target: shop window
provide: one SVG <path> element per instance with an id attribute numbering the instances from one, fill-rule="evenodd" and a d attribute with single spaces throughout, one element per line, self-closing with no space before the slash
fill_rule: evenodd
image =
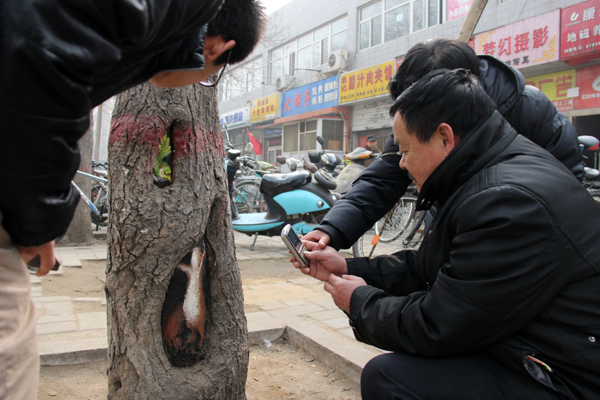
<path id="1" fill-rule="evenodd" d="M 344 131 L 344 121 L 334 120 L 323 120 L 322 124 L 322 136 L 324 140 L 325 150 L 342 150 L 343 139 Z"/>
<path id="2" fill-rule="evenodd" d="M 299 124 L 300 136 L 300 151 L 315 150 L 317 147 L 317 143 L 316 139 L 317 135 L 317 120 L 302 122 Z"/>

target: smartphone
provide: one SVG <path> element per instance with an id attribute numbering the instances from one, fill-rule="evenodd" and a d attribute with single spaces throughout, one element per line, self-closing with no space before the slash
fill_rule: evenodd
<path id="1" fill-rule="evenodd" d="M 305 247 L 302 243 L 290 224 L 287 224 L 283 229 L 281 233 L 282 240 L 286 245 L 292 254 L 295 259 L 300 263 L 302 267 L 308 267 L 309 263 L 304 255 Z"/>

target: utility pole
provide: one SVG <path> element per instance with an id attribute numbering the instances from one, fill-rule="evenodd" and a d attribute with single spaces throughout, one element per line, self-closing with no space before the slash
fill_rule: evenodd
<path id="1" fill-rule="evenodd" d="M 457 39 L 463 42 L 468 43 L 473 33 L 483 11 L 487 3 L 487 0 L 473 0 L 473 3 L 471 5 L 459 32 Z"/>

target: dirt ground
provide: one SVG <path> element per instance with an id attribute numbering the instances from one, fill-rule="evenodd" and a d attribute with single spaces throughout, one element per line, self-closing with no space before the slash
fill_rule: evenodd
<path id="1" fill-rule="evenodd" d="M 313 399 L 321 400 L 351 400 L 360 399 L 359 385 L 349 379 L 342 373 L 332 369 L 310 354 L 292 345 L 282 338 L 273 343 L 267 349 L 267 344 L 253 345 L 250 349 L 249 368 L 246 388 L 247 400 Z M 46 366 L 41 368 L 37 400 L 106 400 L 107 392 L 106 361 L 81 365 L 67 366 Z M 63 276 L 47 277 L 43 278 L 42 288 L 43 296 L 104 297 L 105 262 L 84 262 L 82 268 L 65 268 Z M 286 261 L 243 261 L 239 263 L 244 286 L 255 286 L 264 283 L 284 282 L 289 279 L 298 278 L 298 271 L 294 270 Z M 100 310 L 97 303 L 74 303 L 74 312 L 91 312 Z"/>

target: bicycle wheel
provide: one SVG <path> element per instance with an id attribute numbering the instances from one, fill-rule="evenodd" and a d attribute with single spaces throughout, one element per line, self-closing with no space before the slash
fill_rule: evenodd
<path id="1" fill-rule="evenodd" d="M 264 202 L 263 195 L 260 191 L 260 183 L 252 181 L 246 182 L 243 181 L 235 185 L 234 188 L 233 197 L 235 205 L 239 213 L 251 213 L 266 212 L 266 205 Z"/>
<path id="2" fill-rule="evenodd" d="M 402 197 L 390 211 L 381 219 L 375 224 L 375 231 L 380 237 L 380 242 L 390 242 L 399 238 L 405 231 L 409 225 L 412 217 L 415 211 L 416 202 L 416 198 L 412 197 Z"/>
<path id="3" fill-rule="evenodd" d="M 409 227 L 406 231 L 406 235 L 403 241 L 403 246 L 406 248 L 411 248 L 418 247 L 422 241 L 424 233 L 425 225 L 425 216 L 427 211 L 417 211 L 419 212 L 414 212 L 409 224 Z"/>

